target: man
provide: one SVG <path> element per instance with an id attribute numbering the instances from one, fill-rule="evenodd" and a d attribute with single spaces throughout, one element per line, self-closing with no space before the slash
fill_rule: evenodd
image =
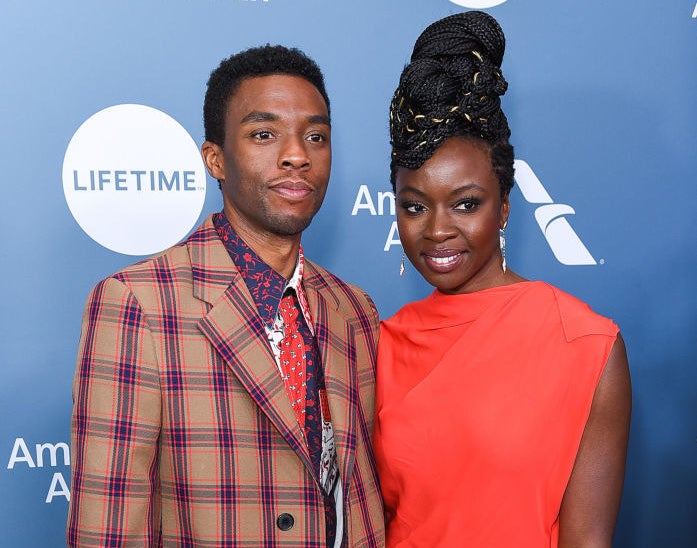
<path id="1" fill-rule="evenodd" d="M 378 315 L 370 298 L 304 258 L 299 240 L 323 201 L 332 161 L 329 104 L 320 69 L 301 52 L 276 45 L 247 50 L 222 62 L 209 79 L 204 108 L 206 140 L 201 149 L 209 173 L 221 183 L 224 211 L 208 218 L 184 243 L 117 273 L 96 285 L 86 304 L 74 389 L 72 494 L 67 533 L 69 546 L 209 546 L 378 547 L 384 543 L 382 507 L 370 444 L 373 426 L 375 349 Z"/>

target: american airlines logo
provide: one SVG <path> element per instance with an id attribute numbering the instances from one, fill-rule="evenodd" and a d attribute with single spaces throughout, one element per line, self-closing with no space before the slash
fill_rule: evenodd
<path id="1" fill-rule="evenodd" d="M 523 196 L 528 203 L 535 204 L 540 204 L 535 211 L 535 218 L 545 238 L 558 261 L 565 265 L 596 265 L 597 263 L 565 217 L 576 213 L 570 205 L 555 203 L 531 168 L 525 161 L 517 159 L 514 163 L 515 169 L 515 179 Z"/>

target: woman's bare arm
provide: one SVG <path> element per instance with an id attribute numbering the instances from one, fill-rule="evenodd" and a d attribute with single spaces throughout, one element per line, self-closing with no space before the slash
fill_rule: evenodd
<path id="1" fill-rule="evenodd" d="M 561 506 L 559 548 L 607 548 L 611 546 L 621 498 L 625 467 L 631 411 L 631 384 L 625 347 L 622 337 L 618 334 L 595 392 L 589 417 L 582 438 L 572 473 Z"/>

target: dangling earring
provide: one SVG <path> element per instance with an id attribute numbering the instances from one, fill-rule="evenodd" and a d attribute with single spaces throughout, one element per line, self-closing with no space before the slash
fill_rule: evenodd
<path id="1" fill-rule="evenodd" d="M 404 273 L 405 269 L 405 255 L 404 251 L 402 251 L 401 260 L 399 271 L 399 276 L 402 277 Z"/>
<path id="2" fill-rule="evenodd" d="M 505 229 L 507 225 L 507 221 L 499 231 L 500 248 L 502 257 L 502 268 L 504 275 L 507 271 L 506 256 L 506 248 L 505 233 Z"/>

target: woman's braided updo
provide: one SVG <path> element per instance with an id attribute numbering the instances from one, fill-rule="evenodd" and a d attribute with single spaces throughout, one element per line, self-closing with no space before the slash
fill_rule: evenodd
<path id="1" fill-rule="evenodd" d="M 505 37 L 501 28 L 494 18 L 484 12 L 470 11 L 448 16 L 428 26 L 416 41 L 410 62 L 404 69 L 390 106 L 390 132 L 392 149 L 391 166 L 391 181 L 394 190 L 397 167 L 418 169 L 447 138 L 455 136 L 485 141 L 489 146 L 493 168 L 499 179 L 502 197 L 513 187 L 513 149 L 508 140 L 510 133 L 506 117 L 501 108 L 500 96 L 505 93 L 508 85 L 500 70 L 505 48 Z"/>

